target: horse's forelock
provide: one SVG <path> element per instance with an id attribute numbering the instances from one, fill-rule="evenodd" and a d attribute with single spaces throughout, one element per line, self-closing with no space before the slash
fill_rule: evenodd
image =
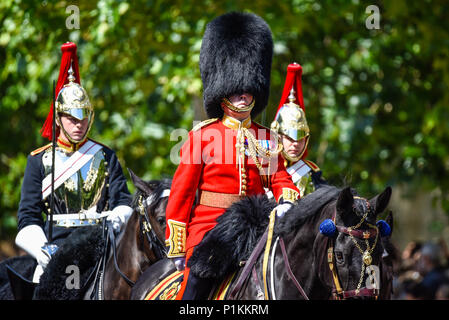
<path id="1" fill-rule="evenodd" d="M 353 207 L 354 208 L 353 212 L 358 216 L 361 218 L 366 212 L 368 210 L 370 210 L 369 205 L 369 204 L 365 199 L 361 198 L 359 199 L 355 199 Z"/>
<path id="2" fill-rule="evenodd" d="M 150 207 L 154 205 L 156 206 L 155 203 L 160 201 L 160 198 L 165 189 L 170 189 L 171 187 L 171 179 L 163 179 L 161 180 L 153 180 L 145 182 L 151 192 L 149 192 L 139 189 L 141 188 L 136 188 L 136 191 L 133 197 L 132 203 L 132 207 L 135 208 L 138 206 L 138 202 L 140 197 L 142 196 L 142 198 L 146 199 L 151 196 L 158 201 L 153 201 L 150 206 Z"/>
<path id="3" fill-rule="evenodd" d="M 163 179 L 159 180 L 153 180 L 145 182 L 148 187 L 148 189 L 153 191 L 149 193 L 138 188 L 136 188 L 136 191 L 133 197 L 132 203 L 131 205 L 134 210 L 138 208 L 140 196 L 144 200 L 151 196 L 152 200 L 148 208 L 149 212 L 153 212 L 159 206 L 161 202 L 164 198 L 161 198 L 161 196 L 166 189 L 170 189 L 172 180 L 170 179 Z"/>

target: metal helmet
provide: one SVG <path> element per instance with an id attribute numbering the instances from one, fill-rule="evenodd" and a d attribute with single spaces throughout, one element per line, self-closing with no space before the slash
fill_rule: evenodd
<path id="1" fill-rule="evenodd" d="M 299 105 L 295 103 L 296 98 L 292 87 L 288 98 L 289 102 L 283 105 L 280 109 L 275 120 L 271 123 L 271 129 L 278 133 L 286 136 L 295 141 L 301 141 L 303 138 L 305 142 L 301 151 L 297 157 L 293 157 L 288 154 L 284 148 L 283 154 L 286 159 L 290 161 L 298 161 L 303 155 L 307 147 L 310 132 L 305 113 Z"/>
<path id="2" fill-rule="evenodd" d="M 287 76 L 280 104 L 274 120 L 271 125 L 271 129 L 276 132 L 287 137 L 292 140 L 297 141 L 304 140 L 304 142 L 298 156 L 295 157 L 289 156 L 284 148 L 283 155 L 287 160 L 295 162 L 306 156 L 310 132 L 305 113 L 302 91 L 301 77 L 302 73 L 302 67 L 296 63 L 291 63 L 287 69 Z M 295 93 L 295 86 L 297 90 Z"/>
<path id="3" fill-rule="evenodd" d="M 77 47 L 75 43 L 71 42 L 66 42 L 61 47 L 62 54 L 59 74 L 55 89 L 55 103 L 51 103 L 49 112 L 41 131 L 42 137 L 49 139 L 51 141 L 59 136 L 61 129 L 71 144 L 77 145 L 85 140 L 93 122 L 94 114 L 93 108 L 85 90 L 81 85 L 77 52 Z M 88 128 L 83 138 L 79 141 L 73 139 L 66 131 L 61 124 L 60 116 L 64 114 L 69 115 L 80 120 L 87 118 L 89 122 Z M 55 115 L 56 123 L 54 128 L 53 119 L 53 115 Z M 55 131 L 55 137 L 53 137 L 53 131 Z"/>
<path id="4" fill-rule="evenodd" d="M 277 115 L 277 118 L 273 122 L 271 126 L 273 130 L 277 131 L 279 133 L 287 136 L 294 140 L 299 140 L 307 137 L 311 134 L 308 126 L 306 117 L 304 112 L 299 105 L 295 103 L 296 97 L 295 99 L 294 90 L 292 87 L 289 97 L 289 102 L 283 105 Z"/>
<path id="5" fill-rule="evenodd" d="M 71 143 L 79 143 L 85 139 L 92 125 L 94 117 L 94 111 L 86 91 L 81 85 L 75 82 L 76 79 L 72 67 L 69 68 L 68 75 L 68 84 L 64 85 L 60 91 L 55 101 L 56 111 L 56 118 L 61 129 L 64 133 Z M 85 134 L 81 140 L 74 140 L 66 131 L 63 126 L 60 119 L 61 115 L 66 115 L 71 116 L 79 120 L 88 119 L 88 127 Z"/>

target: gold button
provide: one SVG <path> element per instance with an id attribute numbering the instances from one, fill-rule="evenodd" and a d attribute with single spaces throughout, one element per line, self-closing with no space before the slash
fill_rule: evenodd
<path id="1" fill-rule="evenodd" d="M 246 179 L 242 179 L 242 183 L 245 184 L 247 183 L 247 180 Z"/>
<path id="2" fill-rule="evenodd" d="M 242 190 L 246 190 L 247 189 L 246 185 L 242 185 Z"/>
<path id="3" fill-rule="evenodd" d="M 246 191 L 242 191 L 241 194 L 241 195 L 245 196 L 246 195 Z"/>

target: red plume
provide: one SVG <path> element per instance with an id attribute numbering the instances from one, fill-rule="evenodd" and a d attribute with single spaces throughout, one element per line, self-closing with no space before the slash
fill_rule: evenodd
<path id="1" fill-rule="evenodd" d="M 296 103 L 298 103 L 305 113 L 303 97 L 301 75 L 302 77 L 302 66 L 296 63 L 292 63 L 294 64 L 289 64 L 287 70 L 287 74 L 284 86 L 283 91 L 278 109 L 276 113 L 275 120 L 278 115 L 279 111 L 283 105 L 289 102 L 288 97 L 293 86 L 295 91 Z"/>
<path id="2" fill-rule="evenodd" d="M 63 86 L 68 83 L 68 71 L 71 65 L 74 72 L 75 80 L 76 83 L 80 84 L 79 67 L 78 63 L 77 50 L 77 45 L 71 42 L 67 42 L 61 46 L 62 55 L 60 68 L 59 75 L 55 90 L 55 100 Z M 52 140 L 52 127 L 53 113 L 54 107 L 52 102 L 50 106 L 50 110 L 45 122 L 41 130 L 41 135 L 45 138 Z M 56 128 L 56 135 L 59 136 L 59 128 Z"/>
<path id="3" fill-rule="evenodd" d="M 302 82 L 301 78 L 302 76 L 302 66 L 296 63 L 293 63 L 288 65 L 286 78 L 281 98 L 275 117 L 276 120 L 279 112 L 283 105 L 289 102 L 288 97 L 293 86 L 295 93 L 296 100 L 295 102 L 300 105 L 305 114 L 305 108 L 303 99 Z M 305 159 L 307 156 L 307 149 L 304 153 L 302 158 Z"/>

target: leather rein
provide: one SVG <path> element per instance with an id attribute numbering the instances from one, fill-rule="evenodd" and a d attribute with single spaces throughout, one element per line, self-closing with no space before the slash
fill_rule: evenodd
<path id="1" fill-rule="evenodd" d="M 269 290 L 265 284 L 264 289 L 265 293 L 262 292 L 257 275 L 256 268 L 256 263 L 265 246 L 265 254 L 264 259 L 269 255 L 269 251 L 272 249 L 271 240 L 273 232 L 274 221 L 277 211 L 273 210 L 270 215 L 270 222 L 264 233 L 260 238 L 247 261 L 240 263 L 245 265 L 239 276 L 228 297 L 231 300 L 237 299 L 238 294 L 242 291 L 243 285 L 252 272 L 254 280 L 257 286 L 258 296 L 268 299 L 269 295 Z M 310 300 L 301 286 L 299 282 L 292 272 L 286 251 L 283 239 L 279 236 L 279 241 L 283 258 L 285 270 L 289 277 L 305 300 Z M 266 281 L 266 277 L 265 260 L 263 266 L 263 273 L 264 285 Z"/>

